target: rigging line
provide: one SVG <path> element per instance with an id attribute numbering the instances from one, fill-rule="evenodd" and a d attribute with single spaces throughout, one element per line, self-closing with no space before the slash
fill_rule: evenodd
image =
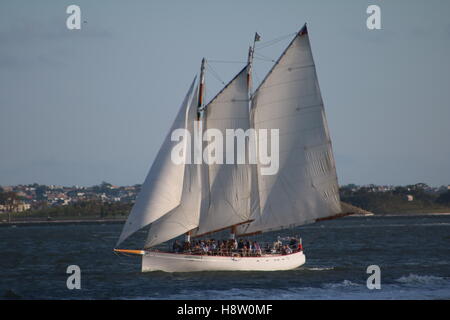
<path id="1" fill-rule="evenodd" d="M 208 98 L 214 96 L 214 93 L 213 95 L 212 91 L 205 87 L 205 101 L 208 101 L 208 103 L 206 103 L 205 102 L 205 107 L 208 104 L 209 104 L 209 100 Z"/>
<path id="2" fill-rule="evenodd" d="M 253 57 L 258 60 L 264 61 L 267 62 L 275 62 L 275 60 L 268 59 L 264 58 L 256 57 L 257 56 Z"/>
<path id="3" fill-rule="evenodd" d="M 211 65 L 208 62 L 206 63 L 207 67 L 213 76 L 220 82 L 224 85 L 226 85 L 226 84 L 221 78 L 219 75 Z"/>
<path id="4" fill-rule="evenodd" d="M 278 37 L 274 39 L 263 42 L 260 44 L 256 46 L 256 49 L 261 49 L 266 48 L 275 44 L 292 36 L 296 34 L 296 31 L 295 33 L 291 33 L 283 36 Z"/>
<path id="5" fill-rule="evenodd" d="M 260 53 L 254 53 L 259 56 L 260 56 L 260 60 L 261 58 L 268 59 L 273 62 L 276 62 L 276 60 L 272 58 L 267 56 Z"/>
<path id="6" fill-rule="evenodd" d="M 229 60 L 209 60 L 206 62 L 210 63 L 208 62 L 219 63 L 237 63 L 241 64 L 242 63 L 246 63 L 245 61 L 241 61 Z"/>
<path id="7" fill-rule="evenodd" d="M 273 39 L 267 41 L 259 42 L 261 43 L 256 46 L 258 47 L 267 47 L 276 43 L 292 36 L 296 34 L 298 32 L 295 32 L 291 33 L 277 37 Z"/>
<path id="8" fill-rule="evenodd" d="M 258 83 L 261 81 L 261 80 L 257 74 L 256 70 L 253 70 L 253 73 Z"/>

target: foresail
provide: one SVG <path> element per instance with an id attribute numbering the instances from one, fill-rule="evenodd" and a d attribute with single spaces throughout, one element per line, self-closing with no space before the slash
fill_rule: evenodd
<path id="1" fill-rule="evenodd" d="M 258 168 L 259 193 L 261 210 L 259 215 L 254 216 L 255 221 L 239 228 L 239 234 L 277 230 L 312 222 L 320 218 L 336 215 L 341 212 L 336 172 L 330 138 L 309 41 L 306 26 L 299 32 L 255 93 L 252 102 L 255 129 L 279 129 L 279 172 L 274 175 L 261 175 Z"/>
<path id="2" fill-rule="evenodd" d="M 227 164 L 226 143 L 234 137 L 227 137 L 226 129 L 241 129 L 245 132 L 250 128 L 247 75 L 247 66 L 206 106 L 206 121 L 205 126 L 207 139 L 212 142 L 214 138 L 208 134 L 210 129 L 219 131 L 223 138 L 223 149 L 216 151 L 224 163 L 210 163 L 208 167 L 210 196 L 209 209 L 201 213 L 199 227 L 195 234 L 199 235 L 228 227 L 246 221 L 259 210 L 258 203 L 257 186 L 252 175 L 252 166 L 248 162 L 241 164 L 236 163 L 236 152 L 231 164 Z M 235 138 L 235 152 L 238 144 Z"/>
<path id="3" fill-rule="evenodd" d="M 159 219 L 152 223 L 149 230 L 145 248 L 148 248 L 169 240 L 189 231 L 197 227 L 199 222 L 200 209 L 202 196 L 201 188 L 201 164 L 188 163 L 185 167 L 183 186 L 183 190 L 180 204 L 170 212 Z M 194 94 L 187 113 L 186 120 L 186 128 L 190 133 L 192 138 L 194 135 L 194 127 L 197 116 L 197 94 Z M 191 152 L 191 160 L 194 157 L 192 148 L 187 152 Z"/>
<path id="4" fill-rule="evenodd" d="M 184 129 L 186 121 L 186 112 L 191 101 L 194 85 L 196 79 L 194 79 L 175 119 L 153 163 L 145 181 L 128 218 L 124 226 L 120 237 L 116 246 L 117 246 L 133 233 L 147 225 L 155 221 L 179 205 L 182 193 L 185 167 L 185 164 L 176 164 L 172 161 L 171 156 L 172 149 L 179 142 L 171 140 L 171 134 L 176 129 Z"/>

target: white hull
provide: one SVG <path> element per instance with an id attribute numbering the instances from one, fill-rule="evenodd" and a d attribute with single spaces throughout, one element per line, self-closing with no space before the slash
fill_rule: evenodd
<path id="1" fill-rule="evenodd" d="M 177 272 L 214 271 L 278 271 L 295 269 L 305 263 L 305 256 L 303 252 L 299 252 L 287 255 L 265 255 L 258 257 L 241 257 L 219 256 L 181 254 L 147 251 L 142 257 L 142 272 L 154 271 Z"/>

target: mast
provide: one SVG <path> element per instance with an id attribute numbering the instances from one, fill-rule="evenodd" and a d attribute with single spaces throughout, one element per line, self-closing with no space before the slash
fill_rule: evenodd
<path id="1" fill-rule="evenodd" d="M 213 162 L 207 165 L 207 192 L 209 197 L 207 206 L 200 216 L 199 228 L 192 232 L 193 238 L 224 230 L 230 230 L 232 226 L 240 225 L 251 221 L 250 216 L 254 216 L 255 211 L 259 210 L 259 202 L 253 194 L 257 190 L 251 188 L 253 184 L 251 180 L 250 168 L 249 164 L 230 164 Z M 247 64 L 203 109 L 202 118 L 207 134 L 205 139 L 209 140 L 212 136 L 208 131 L 209 127 L 220 131 L 225 137 L 227 129 L 240 128 L 246 130 L 250 128 L 249 110 L 248 106 L 249 95 L 247 83 L 248 71 Z"/>
<path id="2" fill-rule="evenodd" d="M 252 46 L 249 46 L 248 54 L 247 67 L 247 86 L 248 90 L 249 106 L 249 111 L 251 106 L 252 86 L 252 70 L 253 60 L 255 45 L 256 41 L 259 41 L 259 36 L 256 32 Z M 254 220 L 249 220 L 242 223 L 235 224 L 229 227 L 230 231 L 230 239 L 234 240 L 236 237 L 237 231 L 237 227 L 242 224 L 250 222 Z"/>
<path id="3" fill-rule="evenodd" d="M 247 65 L 247 77 L 248 97 L 250 98 L 252 93 L 251 90 L 251 85 L 252 81 L 251 77 L 252 69 L 251 71 L 252 65 L 254 48 L 256 40 L 255 42 L 254 40 L 253 45 L 254 46 L 249 46 L 248 56 Z M 229 239 L 231 240 L 235 240 L 237 231 L 237 226 L 241 225 L 242 223 L 238 223 L 233 225 L 229 227 L 230 231 L 230 234 Z M 249 101 L 249 111 L 250 109 L 250 99 Z M 245 221 L 244 223 L 248 223 L 250 221 Z"/>
<path id="4" fill-rule="evenodd" d="M 197 116 L 197 120 L 200 120 L 202 111 L 203 111 L 204 107 L 204 102 L 205 82 L 205 70 L 206 60 L 207 59 L 203 58 L 201 63 L 200 74 L 200 80 L 198 97 Z"/>
<path id="5" fill-rule="evenodd" d="M 204 110 L 204 103 L 205 81 L 205 70 L 206 60 L 204 57 L 201 62 L 200 74 L 200 78 L 198 90 L 198 94 L 197 115 L 197 122 L 198 120 L 199 122 L 202 117 L 202 113 Z M 190 242 L 191 238 L 192 231 L 191 230 L 185 233 L 185 242 Z"/>
<path id="6" fill-rule="evenodd" d="M 248 99 L 249 102 L 248 107 L 249 112 L 251 108 L 252 84 L 252 70 L 253 60 L 255 45 L 256 41 L 259 41 L 259 36 L 256 32 L 252 46 L 249 46 L 248 54 L 247 67 L 247 77 Z M 235 224 L 229 227 L 230 229 L 230 234 L 229 238 L 232 240 L 235 240 L 237 232 L 237 227 L 243 224 L 252 222 L 254 220 L 249 220 L 242 223 Z"/>
<path id="7" fill-rule="evenodd" d="M 252 69 L 254 52 L 256 41 L 260 41 L 260 37 L 257 32 L 255 34 L 252 46 L 249 46 L 248 54 L 246 79 L 248 92 L 248 99 L 249 103 L 248 105 L 248 109 L 249 111 L 251 106 L 252 86 Z M 223 229 L 229 229 L 230 231 L 230 239 L 234 240 L 236 237 L 237 231 L 237 227 L 243 224 L 245 224 L 249 223 L 253 221 L 253 219 L 237 223 Z M 203 234 L 197 235 L 197 237 L 211 233 L 211 232 L 208 232 Z M 216 230 L 212 232 L 220 231 Z"/>
<path id="8" fill-rule="evenodd" d="M 247 84 L 249 93 L 249 97 L 251 96 L 252 92 L 252 81 L 251 77 L 252 71 L 253 55 L 254 51 L 254 45 L 255 45 L 254 43 L 252 48 L 252 46 L 249 46 L 248 58 L 247 65 L 248 63 L 247 76 Z"/>
<path id="9" fill-rule="evenodd" d="M 260 37 L 258 33 L 256 32 L 254 37 L 253 44 L 252 46 L 249 46 L 248 61 L 247 60 L 248 67 L 247 78 L 247 82 L 249 93 L 249 97 L 253 96 L 252 95 L 252 77 L 251 79 L 253 64 L 253 60 L 256 42 L 259 41 L 260 41 Z"/>

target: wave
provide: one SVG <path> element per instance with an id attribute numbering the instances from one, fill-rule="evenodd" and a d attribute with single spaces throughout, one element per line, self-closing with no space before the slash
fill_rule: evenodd
<path id="1" fill-rule="evenodd" d="M 423 226 L 450 226 L 450 223 L 442 222 L 437 222 L 433 223 L 428 223 L 418 224 L 416 225 Z"/>
<path id="2" fill-rule="evenodd" d="M 449 279 L 435 276 L 410 274 L 397 279 L 395 284 L 381 284 L 381 290 L 369 290 L 364 282 L 358 283 L 348 280 L 325 283 L 318 287 L 313 286 L 282 288 L 245 288 L 203 289 L 199 288 L 183 289 L 175 293 L 174 292 L 165 294 L 161 292 L 150 296 L 142 297 L 129 297 L 132 299 L 171 299 L 176 300 L 180 299 L 197 300 L 222 299 L 235 300 L 284 300 L 317 299 L 323 300 L 334 299 L 344 300 L 353 299 L 357 300 L 376 299 L 414 300 L 419 299 L 450 299 L 450 290 Z M 116 299 L 128 299 L 123 296 Z"/>
<path id="3" fill-rule="evenodd" d="M 310 229 L 354 229 L 371 228 L 369 229 L 378 228 L 401 228 L 414 226 L 415 228 L 416 226 L 423 227 L 442 227 L 449 226 L 450 224 L 450 223 L 416 223 L 412 224 L 382 224 L 376 225 L 364 224 L 340 226 L 323 226 L 325 225 L 310 227 L 304 227 L 305 230 Z"/>
<path id="4" fill-rule="evenodd" d="M 208 300 L 212 299 L 241 300 L 300 300 L 304 299 L 313 300 L 372 300 L 380 299 L 384 300 L 388 299 L 392 300 L 439 299 L 450 299 L 450 294 L 448 289 L 420 291 L 415 290 L 408 291 L 392 288 L 381 290 L 369 290 L 361 285 L 360 288 L 351 286 L 356 289 L 349 291 L 335 288 L 331 289 L 304 287 L 306 288 L 301 288 L 285 290 L 278 290 L 268 289 L 264 290 L 256 289 L 253 290 L 249 289 L 209 290 L 205 290 L 180 292 L 176 294 L 152 296 L 153 297 L 145 296 L 127 298 L 143 300 L 147 299 L 192 300 Z M 128 299 L 123 297 L 116 298 L 117 299 Z"/>
<path id="5" fill-rule="evenodd" d="M 354 287 L 361 286 L 361 284 L 358 284 L 353 282 L 349 280 L 343 280 L 342 282 L 334 283 L 328 283 L 323 285 L 324 288 L 336 289 L 339 288 Z"/>
<path id="6" fill-rule="evenodd" d="M 448 279 L 441 277 L 429 275 L 424 275 L 410 274 L 407 276 L 403 276 L 395 280 L 395 281 L 403 284 L 414 285 L 439 285 L 450 284 L 450 283 L 449 279 Z"/>
<path id="7" fill-rule="evenodd" d="M 450 295 L 450 279 L 431 275 L 424 275 L 410 274 L 396 279 L 397 284 L 390 284 L 382 285 L 381 290 L 369 290 L 365 283 L 357 283 L 346 279 L 342 281 L 336 282 L 325 283 L 318 287 L 313 287 L 307 286 L 303 287 L 281 288 L 235 288 L 222 290 L 218 289 L 214 290 L 184 290 L 164 298 L 173 299 L 229 299 L 233 300 L 248 299 L 256 300 L 260 299 L 275 300 L 283 299 L 285 300 L 308 299 L 360 299 L 358 300 L 370 299 L 449 299 Z M 314 269 L 325 270 L 331 268 L 309 268 Z"/>
<path id="8" fill-rule="evenodd" d="M 313 271 L 323 271 L 334 270 L 334 267 L 303 267 L 300 269 L 304 270 Z"/>

